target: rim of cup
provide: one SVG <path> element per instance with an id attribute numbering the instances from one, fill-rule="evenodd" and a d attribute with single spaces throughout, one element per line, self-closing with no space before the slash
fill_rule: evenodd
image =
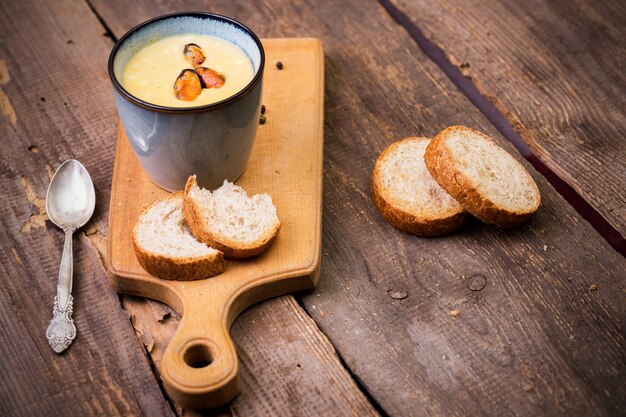
<path id="1" fill-rule="evenodd" d="M 262 77 L 265 61 L 265 55 L 263 46 L 259 38 L 252 30 L 242 23 L 229 17 L 213 13 L 205 12 L 175 12 L 150 19 L 137 25 L 124 34 L 115 44 L 109 56 L 108 65 L 108 70 L 109 76 L 114 87 L 125 99 L 141 107 L 159 112 L 174 113 L 191 113 L 210 110 L 221 107 L 237 100 L 240 96 L 244 95 L 256 85 Z M 176 17 L 198 17 L 206 19 L 211 19 L 229 23 L 240 28 L 250 36 L 259 50 L 260 58 L 258 69 L 250 82 L 243 88 L 234 94 L 220 101 L 200 106 L 188 107 L 173 107 L 154 104 L 141 99 L 132 94 L 125 89 L 117 78 L 114 72 L 114 64 L 117 53 L 124 43 L 136 33 L 143 28 L 159 21 L 170 19 Z"/>

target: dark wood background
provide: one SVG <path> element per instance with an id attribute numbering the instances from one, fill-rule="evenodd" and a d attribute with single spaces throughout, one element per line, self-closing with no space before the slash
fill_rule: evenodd
<path id="1" fill-rule="evenodd" d="M 232 330 L 242 365 L 242 393 L 232 404 L 203 415 L 331 415 L 451 416 L 554 415 L 607 416 L 626 412 L 626 357 L 624 342 L 626 260 L 617 250 L 626 232 L 626 71 L 626 6 L 624 2 L 502 1 L 454 0 L 446 3 L 417 0 L 287 2 L 283 1 L 119 1 L 24 0 L 0 2 L 0 184 L 6 195 L 0 204 L 0 416 L 140 415 L 198 415 L 168 400 L 155 370 L 180 317 L 164 304 L 117 294 L 110 288 L 104 264 L 108 208 L 117 118 L 105 64 L 115 40 L 134 25 L 165 12 L 203 10 L 229 15 L 247 24 L 262 37 L 321 37 L 325 50 L 325 160 L 322 276 L 316 291 L 277 298 L 249 309 L 235 323 Z M 515 230 L 503 230 L 474 221 L 452 236 L 425 240 L 392 229 L 376 214 L 369 196 L 369 178 L 376 156 L 391 142 L 412 135 L 431 136 L 452 124 L 464 124 L 486 132 L 523 162 L 542 190 L 542 207 L 529 223 Z M 43 203 L 51 173 L 67 157 L 81 160 L 93 176 L 98 203 L 92 222 L 75 237 L 75 319 L 80 335 L 65 355 L 56 356 L 43 335 L 50 317 L 63 236 L 47 219 Z M 611 228 L 614 246 L 585 220 L 582 207 L 569 204 L 546 178 L 562 180 Z M 489 113 L 450 78 L 444 67 L 454 65 L 499 114 Z M 522 139 L 528 160 L 539 160 L 551 172 L 544 177 L 517 152 L 505 127 Z M 438 59 L 420 47 L 416 31 L 444 53 Z"/>

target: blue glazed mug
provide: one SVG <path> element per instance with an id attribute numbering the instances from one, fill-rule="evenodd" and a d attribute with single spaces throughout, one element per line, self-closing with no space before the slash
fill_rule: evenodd
<path id="1" fill-rule="evenodd" d="M 211 189 L 219 187 L 225 179 L 233 182 L 243 173 L 252 149 L 259 119 L 264 65 L 265 59 L 263 47 L 258 37 L 246 26 L 228 17 L 202 12 L 185 12 L 166 15 L 149 20 L 131 29 L 116 43 L 109 57 L 108 68 L 118 112 L 130 143 L 143 168 L 152 181 L 168 191 L 182 190 L 188 177 L 195 174 L 200 185 Z M 165 37 L 185 33 L 195 33 L 215 36 L 230 42 L 242 49 L 252 62 L 254 70 L 254 77 L 242 90 L 219 102 L 197 107 L 168 107 L 149 103 L 129 93 L 120 83 L 125 66 L 133 55 L 145 46 Z"/>

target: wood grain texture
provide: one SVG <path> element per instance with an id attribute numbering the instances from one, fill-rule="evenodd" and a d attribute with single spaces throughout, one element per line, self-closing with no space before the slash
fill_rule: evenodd
<path id="1" fill-rule="evenodd" d="M 115 293 L 107 282 L 106 273 L 97 250 L 105 226 L 113 155 L 111 143 L 115 130 L 115 112 L 103 69 L 111 44 L 102 34 L 102 30 L 96 18 L 85 3 L 60 0 L 53 3 L 29 1 L 0 3 L 0 106 L 0 185 L 5 192 L 0 207 L 0 355 L 3 359 L 0 364 L 0 416 L 60 416 L 95 415 L 122 416 L 135 415 L 170 416 L 174 414 L 166 402 Z M 89 169 L 95 185 L 98 205 L 91 224 L 74 236 L 74 320 L 79 334 L 67 352 L 59 356 L 52 351 L 45 337 L 45 331 L 51 318 L 63 242 L 63 232 L 47 220 L 44 200 L 51 173 L 64 159 L 77 158 Z"/>
<path id="2" fill-rule="evenodd" d="M 263 254 L 247 260 L 228 262 L 224 272 L 209 279 L 190 281 L 165 280 L 154 277 L 143 269 L 134 254 L 132 232 L 140 214 L 146 206 L 169 193 L 152 183 L 141 166 L 120 126 L 112 183 L 107 260 L 110 266 L 112 282 L 118 291 L 153 298 L 164 302 L 183 313 L 183 319 L 165 354 L 160 370 L 161 376 L 173 398 L 189 408 L 206 408 L 221 405 L 231 400 L 238 392 L 238 365 L 236 352 L 228 332 L 229 327 L 241 311 L 256 302 L 295 291 L 313 288 L 317 282 L 320 261 L 321 231 L 323 143 L 323 49 L 318 39 L 267 39 L 263 41 L 267 62 L 283 60 L 291 65 L 292 72 L 281 71 L 270 65 L 264 73 L 263 98 L 267 122 L 258 128 L 251 155 L 243 174 L 236 182 L 250 194 L 269 193 L 282 223 L 281 231 L 273 245 Z M 292 103 L 296 93 L 301 101 L 298 111 L 292 111 Z"/>
<path id="3" fill-rule="evenodd" d="M 7 192 L 0 206 L 0 324 L 1 355 L 0 416 L 92 416 L 140 415 L 151 416 L 190 415 L 188 410 L 175 409 L 166 401 L 118 298 L 109 284 L 102 264 L 106 249 L 107 222 L 117 118 L 106 70 L 106 59 L 113 44 L 85 2 L 0 2 L 0 183 Z M 54 355 L 43 335 L 50 319 L 64 234 L 49 222 L 45 213 L 45 192 L 54 169 L 64 160 L 71 157 L 79 159 L 89 170 L 96 188 L 97 208 L 91 222 L 74 238 L 75 258 L 75 321 L 78 328 L 77 339 L 63 356 Z M 277 377 L 283 384 L 274 384 L 270 392 L 243 373 L 242 380 L 254 395 L 241 395 L 235 403 L 240 410 L 256 409 L 258 396 L 263 396 L 263 409 L 287 410 L 296 393 L 315 410 L 323 408 L 332 397 L 330 404 L 340 404 L 342 410 L 368 410 L 368 403 L 344 372 L 341 378 L 332 377 L 344 368 L 336 363 L 332 368 L 328 365 L 332 352 L 327 352 L 312 369 L 314 385 L 303 385 L 299 374 Z M 245 346 L 249 355 L 258 357 L 257 341 L 268 334 L 254 331 L 254 323 L 234 325 L 251 341 Z M 316 353 L 299 343 L 291 331 L 285 333 L 300 364 Z M 267 357 L 269 352 L 286 343 L 281 329 L 272 329 L 272 339 L 258 349 Z M 296 314 L 292 305 L 288 310 L 265 307 L 264 320 L 280 322 L 284 314 Z M 285 367 L 293 367 L 292 356 L 274 362 L 276 376 Z M 130 309 L 135 326 L 146 317 L 145 309 Z M 151 311 L 163 305 L 156 302 L 142 301 Z M 254 372 L 268 372 L 261 361 Z M 313 323 L 307 322 L 308 330 L 318 332 Z M 356 401 L 341 406 L 344 399 Z M 223 415 L 222 409 L 209 415 Z"/>
<path id="4" fill-rule="evenodd" d="M 394 4 L 410 17 L 429 39 L 441 47 L 451 60 L 506 117 L 534 153 L 581 195 L 625 237 L 626 233 L 626 143 L 623 139 L 626 135 L 626 5 L 623 1 L 588 2 L 563 0 L 547 2 L 541 0 L 488 2 L 477 0 L 458 0 L 435 3 L 424 0 L 393 0 Z"/>
<path id="5" fill-rule="evenodd" d="M 237 416 L 372 416 L 378 415 L 342 366 L 332 346 L 310 318 L 294 300 L 293 296 L 283 296 L 256 305 L 248 309 L 236 320 L 231 329 L 231 334 L 236 344 L 240 361 L 241 393 L 225 408 L 207 411 L 185 410 L 176 405 L 177 411 L 186 416 L 214 416 L 228 413 Z M 165 349 L 178 327 L 181 317 L 173 310 L 164 304 L 128 295 L 124 301 L 124 307 L 133 314 L 132 319 L 136 329 L 157 367 L 159 366 Z"/>
<path id="6" fill-rule="evenodd" d="M 529 165 L 523 162 L 539 186 L 544 202 L 535 217 L 523 227 L 508 231 L 472 222 L 460 232 L 444 238 L 420 239 L 390 228 L 376 213 L 369 197 L 369 178 L 375 159 L 386 145 L 403 137 L 415 135 L 432 136 L 449 125 L 464 124 L 482 130 L 519 158 L 513 149 L 419 49 L 376 2 L 341 2 L 321 1 L 310 4 L 264 1 L 249 7 L 237 2 L 177 2 L 176 8 L 211 10 L 238 18 L 265 37 L 314 35 L 323 39 L 326 57 L 325 157 L 323 249 L 322 275 L 318 289 L 300 300 L 368 391 L 388 415 L 603 415 L 620 414 L 626 395 L 620 376 L 626 372 L 623 325 L 626 315 L 623 298 L 626 263 Z M 115 2 L 96 2 L 97 9 L 117 34 L 154 15 L 174 11 L 174 6 L 138 0 L 123 15 Z"/>

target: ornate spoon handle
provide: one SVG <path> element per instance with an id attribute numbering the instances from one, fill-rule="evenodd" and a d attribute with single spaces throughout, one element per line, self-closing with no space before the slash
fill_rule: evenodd
<path id="1" fill-rule="evenodd" d="M 73 298 L 71 294 L 73 279 L 73 264 L 72 241 L 73 233 L 75 229 L 65 229 L 65 235 L 64 248 L 60 268 L 57 289 L 57 294 L 55 298 L 53 313 L 53 317 L 46 331 L 46 336 L 52 348 L 56 353 L 60 353 L 67 349 L 76 336 L 76 328 L 72 319 L 73 305 Z"/>

